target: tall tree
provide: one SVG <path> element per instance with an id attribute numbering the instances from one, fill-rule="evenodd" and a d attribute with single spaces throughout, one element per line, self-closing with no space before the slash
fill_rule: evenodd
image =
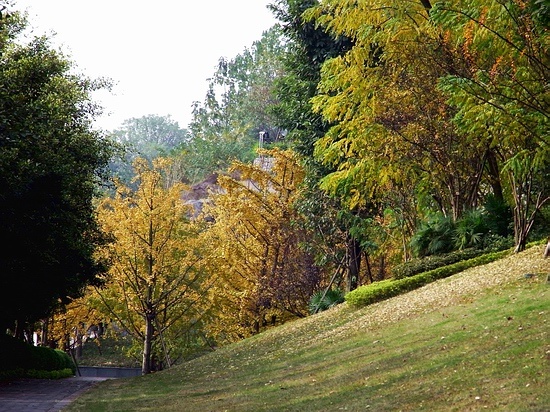
<path id="1" fill-rule="evenodd" d="M 465 0 L 438 2 L 432 12 L 433 20 L 446 31 L 445 46 L 456 55 L 461 55 L 469 70 L 465 73 L 450 73 L 440 79 L 439 86 L 456 110 L 455 123 L 467 140 L 480 139 L 495 155 L 495 162 L 500 173 L 507 178 L 508 186 L 505 191 L 510 203 L 514 205 L 514 230 L 517 251 L 523 250 L 537 214 L 550 199 L 550 188 L 548 181 L 550 166 L 549 132 L 550 128 L 550 93 L 548 86 L 550 75 L 550 59 L 548 35 L 548 3 L 541 1 L 487 1 Z"/>
<path id="2" fill-rule="evenodd" d="M 345 259 L 346 287 L 351 290 L 357 286 L 362 252 L 359 238 L 350 233 L 354 231 L 352 225 L 357 225 L 365 214 L 359 206 L 350 212 L 337 196 L 331 196 L 325 191 L 320 190 L 319 185 L 321 179 L 334 170 L 330 166 L 324 165 L 313 157 L 315 143 L 326 134 L 332 123 L 323 118 L 321 114 L 313 111 L 311 100 L 318 92 L 317 87 L 321 77 L 321 67 L 325 62 L 346 52 L 353 44 L 348 36 L 334 36 L 311 21 L 304 20 L 304 12 L 320 3 L 315 0 L 306 1 L 288 0 L 280 0 L 271 6 L 272 10 L 281 23 L 282 29 L 288 43 L 288 50 L 283 59 L 285 69 L 284 75 L 277 79 L 275 91 L 279 102 L 271 110 L 276 117 L 279 125 L 288 132 L 286 139 L 291 146 L 300 156 L 306 172 L 304 185 L 307 189 L 303 191 L 298 207 L 306 218 L 304 223 L 310 230 L 311 236 L 308 242 L 310 250 L 317 256 L 318 261 L 336 270 Z"/>
<path id="3" fill-rule="evenodd" d="M 194 102 L 193 119 L 189 126 L 193 138 L 185 149 L 182 160 L 186 166 L 186 170 L 191 173 L 190 180 L 195 182 L 214 172 L 226 170 L 233 160 L 250 161 L 255 157 L 254 147 L 258 145 L 259 133 L 262 132 L 266 143 L 281 139 L 281 130 L 274 125 L 273 119 L 267 108 L 275 102 L 273 91 L 273 82 L 281 75 L 282 67 L 279 59 L 285 50 L 279 28 L 276 25 L 263 33 L 262 38 L 231 59 L 222 57 L 210 81 L 204 102 Z"/>
<path id="4" fill-rule="evenodd" d="M 354 46 L 346 55 L 327 62 L 320 85 L 320 93 L 314 100 L 315 108 L 328 120 L 340 122 L 318 143 L 316 155 L 324 162 L 338 169 L 324 180 L 325 189 L 338 192 L 353 204 L 367 202 L 377 193 L 391 193 L 390 185 L 397 186 L 416 181 L 431 193 L 432 203 L 444 213 L 456 218 L 479 202 L 478 191 L 483 170 L 484 148 L 476 142 L 465 142 L 452 124 L 453 111 L 445 102 L 445 98 L 436 89 L 438 79 L 450 70 L 459 71 L 463 69 L 450 60 L 440 40 L 440 34 L 430 22 L 428 4 L 424 2 L 388 2 L 374 0 L 352 5 L 334 1 L 330 7 L 319 7 L 308 14 L 336 34 L 346 34 L 354 38 Z M 412 192 L 419 190 L 415 186 L 402 188 Z"/>
<path id="5" fill-rule="evenodd" d="M 101 133 L 93 130 L 92 122 L 101 109 L 90 100 L 92 91 L 109 86 L 107 82 L 99 80 L 95 81 L 73 73 L 73 63 L 59 52 L 51 49 L 47 38 L 35 38 L 26 43 L 18 43 L 17 34 L 26 27 L 26 22 L 20 14 L 2 9 L 0 21 L 0 219 L 5 242 L 0 252 L 2 267 L 0 286 L 5 295 L 0 304 L 0 327 L 14 329 L 17 323 L 18 333 L 26 324 L 48 316 L 59 303 L 79 294 L 84 286 L 94 281 L 104 268 L 94 257 L 94 250 L 101 242 L 102 237 L 95 218 L 93 201 L 97 194 L 98 184 L 110 156 L 110 145 Z"/>
<path id="6" fill-rule="evenodd" d="M 256 166 L 236 162 L 233 167 L 233 176 L 219 176 L 219 182 L 224 191 L 213 197 L 213 202 L 206 212 L 212 222 L 211 226 L 204 233 L 203 244 L 211 250 L 209 254 L 210 274 L 218 279 L 212 291 L 213 300 L 218 308 L 212 326 L 219 340 L 235 340 L 258 332 L 267 325 L 292 318 L 307 316 L 309 299 L 318 285 L 320 273 L 309 254 L 300 247 L 308 233 L 301 228 L 300 217 L 293 208 L 293 203 L 299 191 L 299 185 L 303 177 L 303 172 L 297 163 L 293 152 L 275 149 L 262 153 L 264 163 Z"/>
<path id="7" fill-rule="evenodd" d="M 118 154 L 111 163 L 110 167 L 113 174 L 128 185 L 133 177 L 133 161 L 138 157 L 142 157 L 151 160 L 158 157 L 172 155 L 187 144 L 189 141 L 189 134 L 187 130 L 180 128 L 179 124 L 169 116 L 148 115 L 138 118 L 131 118 L 124 121 L 121 127 L 112 132 L 113 139 L 121 146 Z M 181 171 L 180 180 L 185 177 Z"/>
<path id="8" fill-rule="evenodd" d="M 164 358 L 168 367 L 171 363 L 169 347 L 183 334 L 199 322 L 201 315 L 201 294 L 206 289 L 200 268 L 201 258 L 199 247 L 195 242 L 195 229 L 187 218 L 188 210 L 181 200 L 183 184 L 177 184 L 167 187 L 165 178 L 171 162 L 164 158 L 155 159 L 152 166 L 144 159 L 138 158 L 135 163 L 136 177 L 138 188 L 135 192 L 123 185 L 118 185 L 115 198 L 105 198 L 99 208 L 99 219 L 105 232 L 111 235 L 113 239 L 101 252 L 102 256 L 111 261 L 112 265 L 104 280 L 104 285 L 97 290 L 105 307 L 118 323 L 142 345 L 142 373 L 147 374 L 152 371 L 154 358 Z"/>
<path id="9" fill-rule="evenodd" d="M 394 206 L 399 193 L 409 193 L 424 213 L 437 209 L 456 220 L 469 210 L 479 206 L 489 195 L 503 199 L 501 176 L 503 166 L 498 164 L 500 150 L 493 139 L 485 139 L 486 124 L 475 110 L 464 111 L 454 98 L 461 94 L 447 94 L 451 82 L 443 79 L 457 79 L 456 86 L 469 84 L 476 70 L 470 42 L 463 34 L 473 33 L 469 28 L 462 34 L 442 25 L 439 8 L 446 2 L 439 2 L 434 8 L 429 1 L 393 2 L 374 0 L 357 3 L 336 0 L 306 11 L 306 17 L 313 20 L 336 36 L 345 35 L 352 38 L 354 46 L 347 54 L 327 61 L 323 66 L 318 95 L 313 98 L 314 109 L 334 125 L 316 145 L 315 157 L 336 170 L 323 179 L 322 187 L 353 206 L 375 202 Z M 485 54 L 496 51 L 477 33 L 471 37 L 479 40 Z M 501 1 L 486 7 L 492 17 L 497 17 L 496 9 L 507 9 Z M 463 27 L 457 11 L 447 22 Z M 473 1 L 472 10 L 483 15 L 485 8 Z M 465 13 L 465 2 L 447 2 Z M 544 130 L 544 122 L 532 125 L 535 130 Z M 544 76 L 539 76 L 534 89 L 543 84 Z M 547 196 L 537 196 L 539 208 Z M 490 73 L 491 66 L 485 65 L 482 73 Z M 512 27 L 498 18 L 503 27 Z M 512 152 L 520 153 L 517 146 Z M 410 217 L 401 220 L 413 221 Z"/>

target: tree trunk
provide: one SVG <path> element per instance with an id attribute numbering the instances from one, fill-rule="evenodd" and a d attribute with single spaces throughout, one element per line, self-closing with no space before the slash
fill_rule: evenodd
<path id="1" fill-rule="evenodd" d="M 500 171 L 497 158 L 494 150 L 488 149 L 486 153 L 487 165 L 487 174 L 489 183 L 491 186 L 493 194 L 500 202 L 504 202 L 504 198 L 501 180 L 500 177 Z"/>
<path id="2" fill-rule="evenodd" d="M 359 281 L 360 264 L 361 254 L 361 248 L 359 242 L 355 239 L 349 236 L 348 245 L 348 273 L 347 292 L 354 290 L 357 288 Z"/>
<path id="3" fill-rule="evenodd" d="M 150 313 L 146 313 L 146 320 L 145 329 L 144 342 L 142 364 L 142 375 L 150 374 L 151 370 L 151 361 L 152 347 L 152 343 L 154 328 L 154 315 Z"/>
<path id="4" fill-rule="evenodd" d="M 49 319 L 44 319 L 43 321 L 42 319 L 40 342 L 41 346 L 47 346 L 48 342 L 49 334 Z"/>

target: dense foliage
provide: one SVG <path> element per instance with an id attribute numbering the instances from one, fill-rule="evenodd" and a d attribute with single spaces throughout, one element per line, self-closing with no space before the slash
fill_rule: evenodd
<path id="1" fill-rule="evenodd" d="M 257 333 L 267 326 L 277 324 L 294 317 L 303 317 L 308 315 L 308 299 L 319 285 L 320 273 L 311 256 L 299 246 L 306 240 L 307 232 L 300 227 L 300 218 L 291 205 L 299 194 L 299 187 L 303 178 L 303 171 L 297 163 L 294 152 L 275 149 L 261 153 L 258 166 L 236 163 L 232 167 L 233 175 L 219 177 L 219 183 L 222 190 L 213 196 L 212 204 L 204 211 L 211 223 L 201 238 L 208 261 L 209 274 L 218 278 L 211 291 L 214 307 L 211 335 L 222 341 L 230 341 Z"/>
<path id="2" fill-rule="evenodd" d="M 108 162 L 110 146 L 100 133 L 93 130 L 90 123 L 99 110 L 90 99 L 91 92 L 108 85 L 101 81 L 95 81 L 73 74 L 72 63 L 59 52 L 52 50 L 46 38 L 35 38 L 19 44 L 17 36 L 26 25 L 20 14 L 3 11 L 0 17 L 0 218 L 4 243 L 0 253 L 2 268 L 0 287 L 4 294 L 0 304 L 0 328 L 9 328 L 21 336 L 26 325 L 48 316 L 59 304 L 79 294 L 85 285 L 94 281 L 104 268 L 93 256 L 94 248 L 102 242 L 101 234 L 95 220 L 93 200 L 96 195 L 101 174 Z"/>
<path id="3" fill-rule="evenodd" d="M 225 171 L 234 160 L 249 162 L 256 157 L 255 150 L 259 145 L 268 145 L 280 141 L 284 133 L 283 129 L 277 127 L 269 110 L 277 101 L 273 90 L 276 79 L 280 77 L 283 69 L 280 60 L 286 49 L 278 27 L 274 26 L 263 33 L 262 38 L 233 58 L 221 57 L 209 82 L 204 102 L 194 102 L 192 120 L 189 126 L 191 138 L 182 148 L 182 154 L 179 158 L 181 169 L 188 181 L 195 183 L 215 172 Z M 260 143 L 260 132 L 263 139 Z"/>
<path id="4" fill-rule="evenodd" d="M 11 378 L 16 378 L 27 377 L 53 379 L 58 378 L 62 378 L 75 375 L 76 370 L 76 365 L 67 353 L 58 349 L 53 349 L 46 347 L 38 347 L 4 334 L 0 336 L 0 380 Z"/>
<path id="5" fill-rule="evenodd" d="M 548 140 L 549 125 L 547 84 L 549 72 L 548 39 L 544 25 L 533 18 L 533 8 L 525 7 L 522 1 L 500 2 L 459 1 L 439 2 L 433 9 L 429 1 L 399 2 L 372 0 L 355 3 L 335 0 L 308 10 L 307 16 L 336 35 L 345 35 L 353 38 L 354 46 L 345 55 L 327 61 L 323 68 L 318 95 L 313 98 L 314 108 L 329 121 L 338 122 L 316 145 L 316 158 L 337 169 L 323 180 L 322 187 L 335 196 L 346 199 L 350 207 L 379 201 L 395 210 L 399 193 L 410 193 L 417 210 L 400 209 L 405 221 L 417 222 L 436 210 L 456 221 L 467 211 L 478 208 L 490 195 L 506 201 L 514 210 L 514 230 L 517 249 L 522 250 L 535 218 L 549 198 L 547 179 L 549 169 Z"/>
<path id="6" fill-rule="evenodd" d="M 134 353 L 142 352 L 144 373 L 151 372 L 157 360 L 169 366 L 188 346 L 225 343 L 246 337 L 288 320 L 318 312 L 344 300 L 358 306 L 381 300 L 502 256 L 512 244 L 521 252 L 529 238 L 548 236 L 550 229 L 549 74 L 548 7 L 544 1 L 418 0 L 277 0 L 270 7 L 280 22 L 234 59 L 221 58 L 209 83 L 204 102 L 195 102 L 190 130 L 182 129 L 168 117 L 146 116 L 127 120 L 113 135 L 125 155 L 110 166 L 121 179 L 95 210 L 93 199 L 112 147 L 89 125 L 98 109 L 89 99 L 89 93 L 105 84 L 70 74 L 71 64 L 42 38 L 20 46 L 13 41 L 25 24 L 17 14 L 2 14 L 0 29 L 0 215 L 9 244 L 0 251 L 5 268 L 1 287 L 14 292 L 0 307 L 0 327 L 40 320 L 62 306 L 51 327 L 60 342 L 69 342 L 72 332 L 84 333 L 83 323 L 110 319 L 135 339 Z M 182 182 L 198 184 L 202 198 L 196 198 Z M 96 287 L 84 299 L 75 300 L 89 283 Z M 103 271 L 103 288 L 92 284 Z M 201 206 L 191 212 L 189 199 Z M 129 164 L 139 156 L 135 170 Z"/>
<path id="7" fill-rule="evenodd" d="M 135 162 L 135 180 L 137 187 L 135 191 L 122 184 L 118 184 L 115 196 L 104 199 L 99 208 L 99 221 L 104 231 L 112 237 L 112 241 L 98 252 L 113 264 L 103 280 L 103 285 L 95 290 L 102 305 L 105 317 L 114 321 L 117 326 L 133 337 L 143 355 L 142 372 L 146 374 L 158 368 L 160 363 L 169 367 L 183 348 L 185 339 L 200 322 L 202 308 L 207 305 L 203 297 L 209 286 L 199 268 L 202 258 L 199 246 L 194 240 L 196 236 L 194 226 L 188 219 L 188 207 L 179 199 L 184 188 L 181 184 L 166 185 L 166 175 L 170 168 L 170 162 L 163 158 L 156 158 L 151 166 L 145 159 L 139 158 Z"/>
<path id="8" fill-rule="evenodd" d="M 438 279 L 442 279 L 463 271 L 469 268 L 489 263 L 502 258 L 510 254 L 510 249 L 498 252 L 490 253 L 471 259 L 461 261 L 411 276 L 398 279 L 388 279 L 368 285 L 365 285 L 349 293 L 345 296 L 345 300 L 351 305 L 357 307 L 366 306 L 419 288 Z"/>

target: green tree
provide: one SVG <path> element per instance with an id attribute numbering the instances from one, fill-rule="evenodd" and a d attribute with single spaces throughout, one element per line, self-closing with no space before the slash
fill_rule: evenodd
<path id="1" fill-rule="evenodd" d="M 99 218 L 103 229 L 114 240 L 101 250 L 101 256 L 113 264 L 104 279 L 104 285 L 96 290 L 107 313 L 142 346 L 142 373 L 147 374 L 155 369 L 154 360 L 164 359 L 166 366 L 171 366 L 173 350 L 182 337 L 199 324 L 204 303 L 200 298 L 207 288 L 200 268 L 201 258 L 194 225 L 188 219 L 188 209 L 181 200 L 182 183 L 166 186 L 166 176 L 171 162 L 165 158 L 157 158 L 151 166 L 145 159 L 139 158 L 135 160 L 136 180 L 139 188 L 135 191 L 123 185 L 118 185 L 115 197 L 104 199 L 99 208 Z"/>
<path id="2" fill-rule="evenodd" d="M 506 193 L 510 203 L 514 205 L 514 226 L 516 251 L 523 250 L 537 214 L 550 199 L 548 180 L 550 169 L 549 133 L 550 127 L 550 93 L 548 86 L 550 75 L 550 60 L 548 30 L 548 3 L 543 1 L 526 2 L 517 0 L 505 2 L 493 0 L 489 1 L 464 0 L 450 2 L 446 1 L 438 2 L 432 13 L 433 18 L 448 34 L 446 38 L 447 48 L 461 56 L 468 66 L 467 73 L 450 73 L 440 79 L 439 86 L 451 105 L 456 108 L 455 123 L 466 140 L 479 139 L 494 152 L 500 173 L 507 177 L 508 185 Z"/>
<path id="3" fill-rule="evenodd" d="M 94 251 L 103 241 L 95 216 L 93 201 L 97 194 L 98 184 L 108 163 L 111 146 L 101 133 L 93 130 L 92 121 L 101 109 L 90 100 L 92 91 L 109 86 L 107 82 L 100 80 L 94 81 L 73 73 L 73 63 L 62 54 L 51 49 L 47 37 L 35 38 L 26 43 L 18 43 L 18 35 L 26 26 L 26 21 L 20 14 L 2 9 L 0 21 L 0 218 L 4 243 L 0 253 L 2 268 L 0 287 L 4 294 L 0 304 L 0 328 L 14 330 L 20 336 L 25 325 L 46 317 L 61 303 L 80 294 L 84 286 L 95 281 L 104 268 L 94 257 Z"/>
<path id="4" fill-rule="evenodd" d="M 492 2 L 485 7 L 476 1 L 439 2 L 434 8 L 429 1 L 393 2 L 371 0 L 359 3 L 335 1 L 308 10 L 305 15 L 335 35 L 347 35 L 353 40 L 353 47 L 346 54 L 329 60 L 323 65 L 319 92 L 313 99 L 314 109 L 334 125 L 316 144 L 315 157 L 335 170 L 323 179 L 322 188 L 345 201 L 349 206 L 380 204 L 395 208 L 400 193 L 411 193 L 422 218 L 437 210 L 456 221 L 466 212 L 482 204 L 489 195 L 504 199 L 502 172 L 511 171 L 517 183 L 509 185 L 508 191 L 529 190 L 529 195 L 515 195 L 516 211 L 522 205 L 532 203 L 531 211 L 541 208 L 547 198 L 544 185 L 547 168 L 547 133 L 548 127 L 546 79 L 544 32 L 529 25 L 528 9 L 514 3 Z M 540 176 L 535 186 L 512 169 L 526 171 L 523 176 Z M 521 67 L 520 74 L 507 70 L 505 76 L 496 76 L 503 67 Z M 533 213 L 516 212 L 523 216 L 515 221 L 532 222 Z M 502 44 L 516 47 L 508 53 L 499 50 Z M 532 159 L 538 169 L 528 166 L 522 159 Z M 511 58 L 509 66 L 499 64 Z M 518 159 L 512 163 L 501 159 Z M 525 38 L 523 43 L 514 37 Z"/>
<path id="5" fill-rule="evenodd" d="M 193 119 L 189 126 L 192 138 L 184 150 L 182 160 L 191 182 L 196 182 L 215 172 L 227 170 L 233 160 L 250 161 L 256 156 L 254 149 L 258 144 L 259 133 L 264 132 L 266 143 L 281 139 L 282 133 L 275 125 L 268 108 L 274 104 L 276 98 L 273 92 L 273 83 L 282 73 L 280 58 L 285 49 L 278 26 L 275 26 L 263 33 L 262 38 L 232 59 L 220 58 L 218 65 L 210 81 L 204 102 L 194 102 Z"/>
<path id="6" fill-rule="evenodd" d="M 287 40 L 287 52 L 284 56 L 283 62 L 285 69 L 283 75 L 276 82 L 275 92 L 278 102 L 271 109 L 281 127 L 289 132 L 285 139 L 300 156 L 300 160 L 305 168 L 306 174 L 301 198 L 297 202 L 297 207 L 305 218 L 304 223 L 311 235 L 306 243 L 311 253 L 315 255 L 317 260 L 330 270 L 339 272 L 338 268 L 344 269 L 338 276 L 339 280 L 346 273 L 346 286 L 349 290 L 354 289 L 357 285 L 361 263 L 362 250 L 358 232 L 352 226 L 359 223 L 365 214 L 361 208 L 355 208 L 350 212 L 338 196 L 331 196 L 325 191 L 320 190 L 319 184 L 323 177 L 335 170 L 329 165 L 324 165 L 314 157 L 314 144 L 326 134 L 332 124 L 313 110 L 311 100 L 318 92 L 317 88 L 321 77 L 321 67 L 325 62 L 346 52 L 353 44 L 347 36 L 334 36 L 311 21 L 307 21 L 303 15 L 305 11 L 319 4 L 316 0 L 305 1 L 289 0 L 280 0 L 271 6 L 276 17 L 280 20 L 283 32 Z"/>
<path id="7" fill-rule="evenodd" d="M 120 128 L 112 132 L 112 137 L 121 147 L 120 154 L 112 162 L 110 167 L 113 174 L 128 184 L 133 177 L 133 161 L 138 157 L 142 157 L 151 161 L 156 157 L 173 155 L 180 148 L 185 146 L 189 141 L 189 134 L 187 130 L 180 128 L 178 123 L 169 116 L 148 115 L 137 118 L 133 118 L 125 120 Z"/>

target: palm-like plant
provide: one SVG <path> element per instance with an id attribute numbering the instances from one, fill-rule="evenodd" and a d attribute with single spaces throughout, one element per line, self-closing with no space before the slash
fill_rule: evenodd
<path id="1" fill-rule="evenodd" d="M 326 310 L 343 302 L 344 302 L 344 294 L 342 290 L 338 289 L 329 289 L 327 290 L 320 290 L 314 293 L 311 298 L 309 304 L 309 310 L 311 314 Z"/>

